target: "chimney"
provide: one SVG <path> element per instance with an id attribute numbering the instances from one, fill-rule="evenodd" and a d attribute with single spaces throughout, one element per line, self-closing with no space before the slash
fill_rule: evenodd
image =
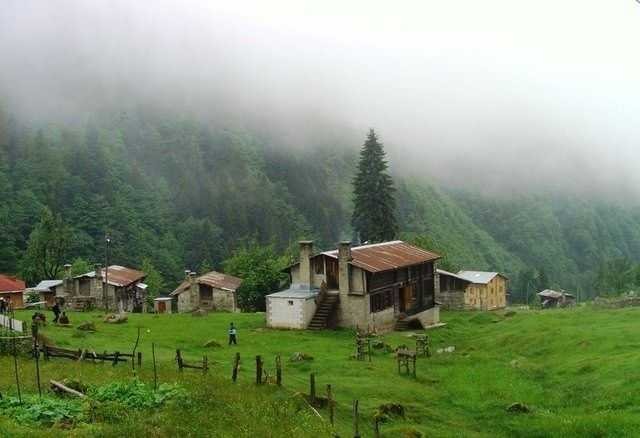
<path id="1" fill-rule="evenodd" d="M 96 263 L 94 266 L 95 276 L 96 280 L 102 280 L 102 267 L 100 263 Z"/>
<path id="2" fill-rule="evenodd" d="M 64 277 L 63 282 L 64 294 L 67 296 L 73 296 L 73 280 L 71 276 L 71 269 L 72 265 L 70 264 L 65 264 L 64 267 Z"/>
<path id="3" fill-rule="evenodd" d="M 343 241 L 339 243 L 338 252 L 339 276 L 338 280 L 339 284 L 339 291 L 340 295 L 345 295 L 349 294 L 350 290 L 349 282 L 350 278 L 350 274 L 349 263 L 352 259 L 351 252 L 351 241 Z"/>
<path id="4" fill-rule="evenodd" d="M 302 287 L 310 289 L 313 284 L 313 274 L 311 268 L 310 259 L 312 255 L 313 247 L 313 241 L 299 241 L 300 254 L 300 258 L 299 277 L 299 282 Z"/>
<path id="5" fill-rule="evenodd" d="M 189 290 L 191 306 L 192 309 L 195 310 L 199 307 L 200 303 L 199 296 L 199 286 L 196 280 L 196 272 L 192 271 L 185 271 L 187 274 L 187 279 L 189 283 Z"/>

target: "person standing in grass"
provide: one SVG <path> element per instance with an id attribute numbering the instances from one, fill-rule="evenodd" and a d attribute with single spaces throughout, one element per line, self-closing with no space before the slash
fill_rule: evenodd
<path id="1" fill-rule="evenodd" d="M 228 332 L 229 336 L 229 341 L 228 345 L 232 344 L 237 345 L 237 331 L 235 327 L 233 322 L 231 322 L 229 328 Z"/>

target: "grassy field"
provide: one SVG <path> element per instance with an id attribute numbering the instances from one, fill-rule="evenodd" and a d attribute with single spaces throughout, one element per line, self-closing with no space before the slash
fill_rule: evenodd
<path id="1" fill-rule="evenodd" d="M 599 310 L 586 307 L 576 309 L 487 313 L 442 313 L 447 326 L 430 332 L 436 349 L 454 345 L 456 351 L 418 360 L 417 379 L 398 375 L 394 355 L 376 351 L 371 362 L 353 361 L 353 332 L 346 330 L 318 332 L 269 330 L 264 327 L 264 314 L 211 314 L 202 318 L 188 315 L 131 315 L 128 324 L 103 325 L 100 314 L 70 314 L 74 326 L 85 320 L 96 321 L 97 332 L 82 336 L 74 329 L 49 326 L 43 332 L 60 346 L 126 351 L 132 350 L 138 326 L 142 328 L 143 368 L 138 374 L 144 382 L 152 382 L 151 343 L 156 343 L 161 382 L 178 382 L 194 397 L 192 403 L 170 404 L 152 411 L 123 411 L 118 416 L 64 430 L 74 436 L 328 436 L 330 427 L 297 401 L 292 393 L 307 391 L 309 373 L 316 373 L 319 390 L 331 383 L 337 402 L 337 432 L 344 437 L 352 435 L 351 401 L 360 400 L 362 436 L 372 436 L 372 417 L 379 404 L 400 403 L 406 408 L 406 417 L 382 424 L 382 437 L 416 436 L 415 431 L 429 437 L 562 436 L 635 436 L 640 429 L 640 309 Z M 130 365 L 75 363 L 62 358 L 42 364 L 43 379 L 73 377 L 90 384 L 133 378 Z M 267 369 L 273 372 L 275 355 L 281 354 L 284 360 L 284 389 L 272 386 L 254 387 L 254 358 L 258 353 L 264 357 Z M 209 376 L 192 371 L 178 375 L 174 360 L 176 347 L 190 360 L 206 354 L 213 363 Z M 5 395 L 15 394 L 11 358 L 1 357 L 0 392 Z M 29 435 L 35 429 L 0 418 L 0 436 Z M 19 366 L 26 393 L 35 393 L 33 363 L 23 358 Z M 231 384 L 231 361 L 236 350 L 241 353 L 243 362 L 238 385 Z M 239 346 L 226 347 L 226 328 L 231 320 L 238 326 Z M 405 332 L 387 334 L 382 339 L 390 345 L 413 344 Z M 288 362 L 294 351 L 314 356 L 313 362 Z M 510 413 L 506 408 L 517 401 L 529 407 L 530 413 Z M 203 345 L 213 338 L 224 346 L 206 349 Z M 60 434 L 57 426 L 37 429 L 51 435 Z"/>

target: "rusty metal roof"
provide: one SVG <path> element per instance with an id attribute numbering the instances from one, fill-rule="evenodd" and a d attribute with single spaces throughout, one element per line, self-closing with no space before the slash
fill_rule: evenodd
<path id="1" fill-rule="evenodd" d="M 18 292 L 22 291 L 27 287 L 24 281 L 19 279 L 15 277 L 2 274 L 0 274 L 0 292 Z"/>
<path id="2" fill-rule="evenodd" d="M 204 284 L 216 288 L 229 291 L 234 291 L 238 289 L 242 282 L 242 279 L 226 274 L 215 271 L 211 271 L 200 276 L 194 280 L 199 284 Z M 174 296 L 179 294 L 189 287 L 189 281 L 185 279 L 170 295 Z"/>
<path id="3" fill-rule="evenodd" d="M 140 281 L 146 277 L 146 273 L 129 268 L 117 265 L 112 265 L 108 267 L 108 277 L 107 279 L 109 284 L 118 287 L 125 287 Z M 90 277 L 95 277 L 95 271 L 93 271 L 74 277 L 75 278 Z M 104 283 L 105 273 L 105 269 L 101 268 L 101 275 Z"/>
<path id="4" fill-rule="evenodd" d="M 433 252 L 427 251 L 401 241 L 390 241 L 388 242 L 360 246 L 351 248 L 351 253 L 352 259 L 349 264 L 373 273 L 387 271 L 420 264 L 442 258 L 439 254 Z M 338 250 L 323 252 L 324 255 L 334 258 L 338 258 Z"/>

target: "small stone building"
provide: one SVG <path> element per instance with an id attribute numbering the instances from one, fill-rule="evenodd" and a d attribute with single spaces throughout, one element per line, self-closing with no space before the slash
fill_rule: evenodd
<path id="1" fill-rule="evenodd" d="M 393 241 L 354 247 L 348 242 L 340 243 L 338 249 L 313 254 L 313 242 L 303 240 L 300 244 L 300 261 L 287 268 L 291 281 L 290 289 L 267 296 L 267 321 L 270 326 L 303 326 L 313 306 L 308 301 L 310 295 L 314 295 L 317 308 L 307 327 L 317 329 L 328 327 L 347 327 L 368 330 L 386 331 L 394 329 L 399 320 L 419 320 L 423 327 L 439 323 L 438 307 L 435 301 L 436 280 L 435 267 L 440 255 L 416 247 L 401 241 Z M 305 301 L 305 305 L 296 305 L 296 299 Z M 283 309 L 289 309 L 286 315 Z"/>
<path id="2" fill-rule="evenodd" d="M 189 312 L 198 309 L 236 312 L 239 311 L 237 296 L 237 290 L 243 281 L 239 278 L 214 271 L 198 276 L 194 272 L 186 271 L 187 277 L 169 296 L 177 297 L 177 308 L 179 312 Z"/>
<path id="3" fill-rule="evenodd" d="M 438 302 L 446 309 L 457 310 L 493 310 L 506 307 L 507 277 L 502 274 L 495 272 L 473 271 L 460 271 L 456 274 L 439 269 L 438 274 L 440 287 L 437 297 Z"/>
<path id="4" fill-rule="evenodd" d="M 15 309 L 24 308 L 24 292 L 26 288 L 26 285 L 24 281 L 16 277 L 3 274 L 0 274 L 0 298 L 3 298 L 7 302 Z"/>
<path id="5" fill-rule="evenodd" d="M 146 312 L 146 291 L 147 285 L 143 283 L 146 276 L 144 272 L 114 264 L 105 269 L 96 264 L 96 270 L 70 278 L 70 265 L 65 265 L 66 271 L 63 288 L 56 291 L 56 297 L 73 309 L 80 310 L 91 308 L 105 309 L 122 312 Z"/>
<path id="6" fill-rule="evenodd" d="M 313 291 L 303 288 L 299 290 L 292 289 L 268 295 L 266 299 L 267 317 L 267 326 L 275 328 L 304 329 L 308 327 L 315 314 L 317 306 L 316 303 L 317 291 Z"/>

